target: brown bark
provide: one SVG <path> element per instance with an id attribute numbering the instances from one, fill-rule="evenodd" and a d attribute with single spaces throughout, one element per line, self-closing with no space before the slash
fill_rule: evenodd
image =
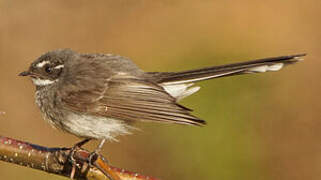
<path id="1" fill-rule="evenodd" d="M 145 176 L 118 168 L 110 166 L 102 155 L 97 155 L 92 158 L 92 165 L 89 165 L 88 160 L 90 153 L 86 149 L 77 148 L 73 156 L 75 163 L 71 163 L 70 154 L 71 148 L 50 148 L 32 144 L 14 139 L 2 136 L 0 136 L 0 160 L 19 165 L 24 166 L 35 169 L 67 177 L 71 177 L 71 174 L 73 174 L 74 179 L 79 180 L 158 180 L 155 178 Z"/>

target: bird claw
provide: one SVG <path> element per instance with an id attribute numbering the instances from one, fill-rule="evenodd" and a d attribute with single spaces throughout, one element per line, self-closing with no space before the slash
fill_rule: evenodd
<path id="1" fill-rule="evenodd" d="M 97 151 L 93 151 L 93 153 L 92 151 L 88 157 L 88 164 L 91 166 L 95 166 L 94 163 L 95 161 L 96 163 L 97 158 L 100 156 L 98 152 Z"/>
<path id="2" fill-rule="evenodd" d="M 72 166 L 70 177 L 72 180 L 74 177 L 76 172 L 76 168 L 80 169 L 81 167 L 81 165 L 76 162 L 78 161 L 74 158 L 75 154 L 81 147 L 82 146 L 90 140 L 91 139 L 86 139 L 74 145 L 70 150 L 70 152 L 68 156 L 68 159 Z M 94 151 L 90 153 L 87 159 L 87 162 L 89 166 L 98 168 L 101 172 L 111 179 L 107 171 L 100 167 L 100 165 L 96 162 L 98 158 L 100 158 L 104 160 L 106 163 L 106 161 L 99 153 L 105 141 L 106 140 L 102 140 L 98 147 Z"/>
<path id="3" fill-rule="evenodd" d="M 99 151 L 95 150 L 96 151 L 91 152 L 89 156 L 88 157 L 88 164 L 89 166 L 97 168 L 100 172 L 104 174 L 109 180 L 120 180 L 119 176 L 110 171 L 110 166 L 109 168 L 108 162 L 104 157 L 99 154 Z M 102 163 L 103 160 L 103 165 Z"/>
<path id="4" fill-rule="evenodd" d="M 74 157 L 75 154 L 77 150 L 81 148 L 81 146 L 82 146 L 90 140 L 91 139 L 86 139 L 74 145 L 70 150 L 70 152 L 68 156 L 68 161 L 71 163 L 72 167 L 70 175 L 70 178 L 73 179 L 76 171 L 76 167 L 79 168 L 80 168 L 80 165 L 79 165 Z"/>
<path id="5" fill-rule="evenodd" d="M 71 163 L 72 167 L 70 175 L 70 179 L 74 179 L 74 176 L 76 171 L 76 167 L 80 168 L 78 167 L 80 167 L 75 158 L 74 157 L 74 156 L 76 152 L 79 147 L 76 144 L 75 146 L 71 148 L 69 155 L 68 161 Z"/>

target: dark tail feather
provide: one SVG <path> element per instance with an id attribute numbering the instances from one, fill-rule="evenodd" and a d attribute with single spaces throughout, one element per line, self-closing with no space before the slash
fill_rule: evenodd
<path id="1" fill-rule="evenodd" d="M 296 55 L 286 56 L 267 58 L 250 61 L 244 62 L 225 65 L 217 66 L 187 71 L 179 72 L 172 72 L 150 73 L 153 77 L 156 82 L 161 83 L 168 85 L 175 84 L 181 84 L 199 81 L 215 78 L 243 74 L 254 73 L 258 73 L 272 71 L 277 71 L 283 68 L 284 66 L 295 63 L 304 59 L 300 58 L 307 54 L 298 54 Z"/>

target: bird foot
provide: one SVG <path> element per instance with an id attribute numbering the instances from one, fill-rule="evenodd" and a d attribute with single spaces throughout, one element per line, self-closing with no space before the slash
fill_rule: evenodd
<path id="1" fill-rule="evenodd" d="M 99 153 L 100 152 L 94 151 L 93 152 L 92 151 L 88 157 L 88 164 L 91 166 L 95 166 L 94 163 L 95 161 L 96 163 L 97 158 L 100 156 Z"/>
<path id="2" fill-rule="evenodd" d="M 78 168 L 80 168 L 80 165 L 79 165 L 74 157 L 75 154 L 78 149 L 79 149 L 85 144 L 89 141 L 90 141 L 90 139 L 86 139 L 82 141 L 75 144 L 70 150 L 70 152 L 68 156 L 68 159 L 72 166 L 71 172 L 70 174 L 70 178 L 73 179 L 74 179 L 75 174 L 76 170 L 76 166 Z"/>

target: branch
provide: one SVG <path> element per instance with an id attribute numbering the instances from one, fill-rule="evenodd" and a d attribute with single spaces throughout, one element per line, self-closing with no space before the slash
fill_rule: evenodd
<path id="1" fill-rule="evenodd" d="M 141 175 L 123 169 L 110 166 L 109 165 L 103 156 L 99 155 L 96 156 L 92 159 L 93 165 L 88 165 L 88 159 L 90 152 L 84 149 L 80 148 L 76 149 L 73 157 L 76 163 L 74 167 L 70 160 L 70 154 L 71 148 L 50 148 L 32 144 L 14 139 L 6 137 L 0 136 L 0 160 L 11 163 L 35 169 L 62 176 L 68 177 L 72 177 L 77 180 L 158 180 L 155 178 Z"/>

